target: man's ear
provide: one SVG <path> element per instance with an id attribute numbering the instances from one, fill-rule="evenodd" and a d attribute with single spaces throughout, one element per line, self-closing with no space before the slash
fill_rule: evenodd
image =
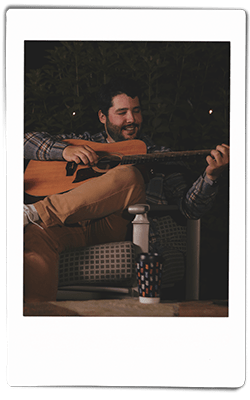
<path id="1" fill-rule="evenodd" d="M 104 113 L 103 115 L 103 113 L 100 109 L 98 112 L 98 116 L 101 123 L 105 125 L 106 123 L 106 117 Z"/>

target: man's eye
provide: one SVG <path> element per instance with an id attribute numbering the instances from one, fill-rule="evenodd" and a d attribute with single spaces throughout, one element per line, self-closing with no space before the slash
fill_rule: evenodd
<path id="1" fill-rule="evenodd" d="M 134 109 L 134 113 L 140 113 L 141 111 L 141 109 Z"/>

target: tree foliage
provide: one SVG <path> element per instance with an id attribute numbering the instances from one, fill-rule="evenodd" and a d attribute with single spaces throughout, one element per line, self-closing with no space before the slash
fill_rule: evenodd
<path id="1" fill-rule="evenodd" d="M 54 134 L 72 131 L 77 132 L 86 130 L 93 134 L 101 128 L 97 116 L 97 106 L 94 96 L 100 86 L 114 76 L 129 76 L 139 81 L 142 88 L 142 104 L 144 120 L 144 131 L 158 143 L 166 145 L 175 149 L 202 148 L 213 146 L 222 141 L 228 141 L 229 93 L 229 43 L 149 42 L 91 42 L 75 41 L 73 42 L 58 42 L 58 46 L 48 52 L 48 63 L 39 69 L 33 70 L 26 74 L 25 97 L 25 130 L 44 130 Z M 213 113 L 209 114 L 211 108 Z"/>

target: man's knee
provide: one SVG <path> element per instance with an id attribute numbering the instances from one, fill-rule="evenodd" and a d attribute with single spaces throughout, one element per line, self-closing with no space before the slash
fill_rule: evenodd
<path id="1" fill-rule="evenodd" d="M 130 186 L 134 185 L 137 186 L 145 187 L 145 183 L 143 177 L 141 173 L 136 167 L 129 165 L 125 166 L 122 166 L 118 167 L 113 170 L 112 169 L 115 178 L 120 184 Z"/>

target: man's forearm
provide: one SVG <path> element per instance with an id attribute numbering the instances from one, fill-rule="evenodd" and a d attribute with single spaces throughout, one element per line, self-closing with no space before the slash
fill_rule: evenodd
<path id="1" fill-rule="evenodd" d="M 67 144 L 61 141 L 55 140 L 52 136 L 45 132 L 33 132 L 31 133 L 26 133 L 24 139 L 24 155 L 25 159 L 42 160 L 63 160 L 62 153 Z"/>
<path id="2" fill-rule="evenodd" d="M 194 219 L 199 219 L 209 211 L 212 207 L 214 203 L 215 198 L 218 191 L 218 184 L 212 181 L 204 174 L 197 179 L 197 180 L 189 190 L 184 198 L 180 200 L 179 206 L 182 212 L 187 218 Z"/>

